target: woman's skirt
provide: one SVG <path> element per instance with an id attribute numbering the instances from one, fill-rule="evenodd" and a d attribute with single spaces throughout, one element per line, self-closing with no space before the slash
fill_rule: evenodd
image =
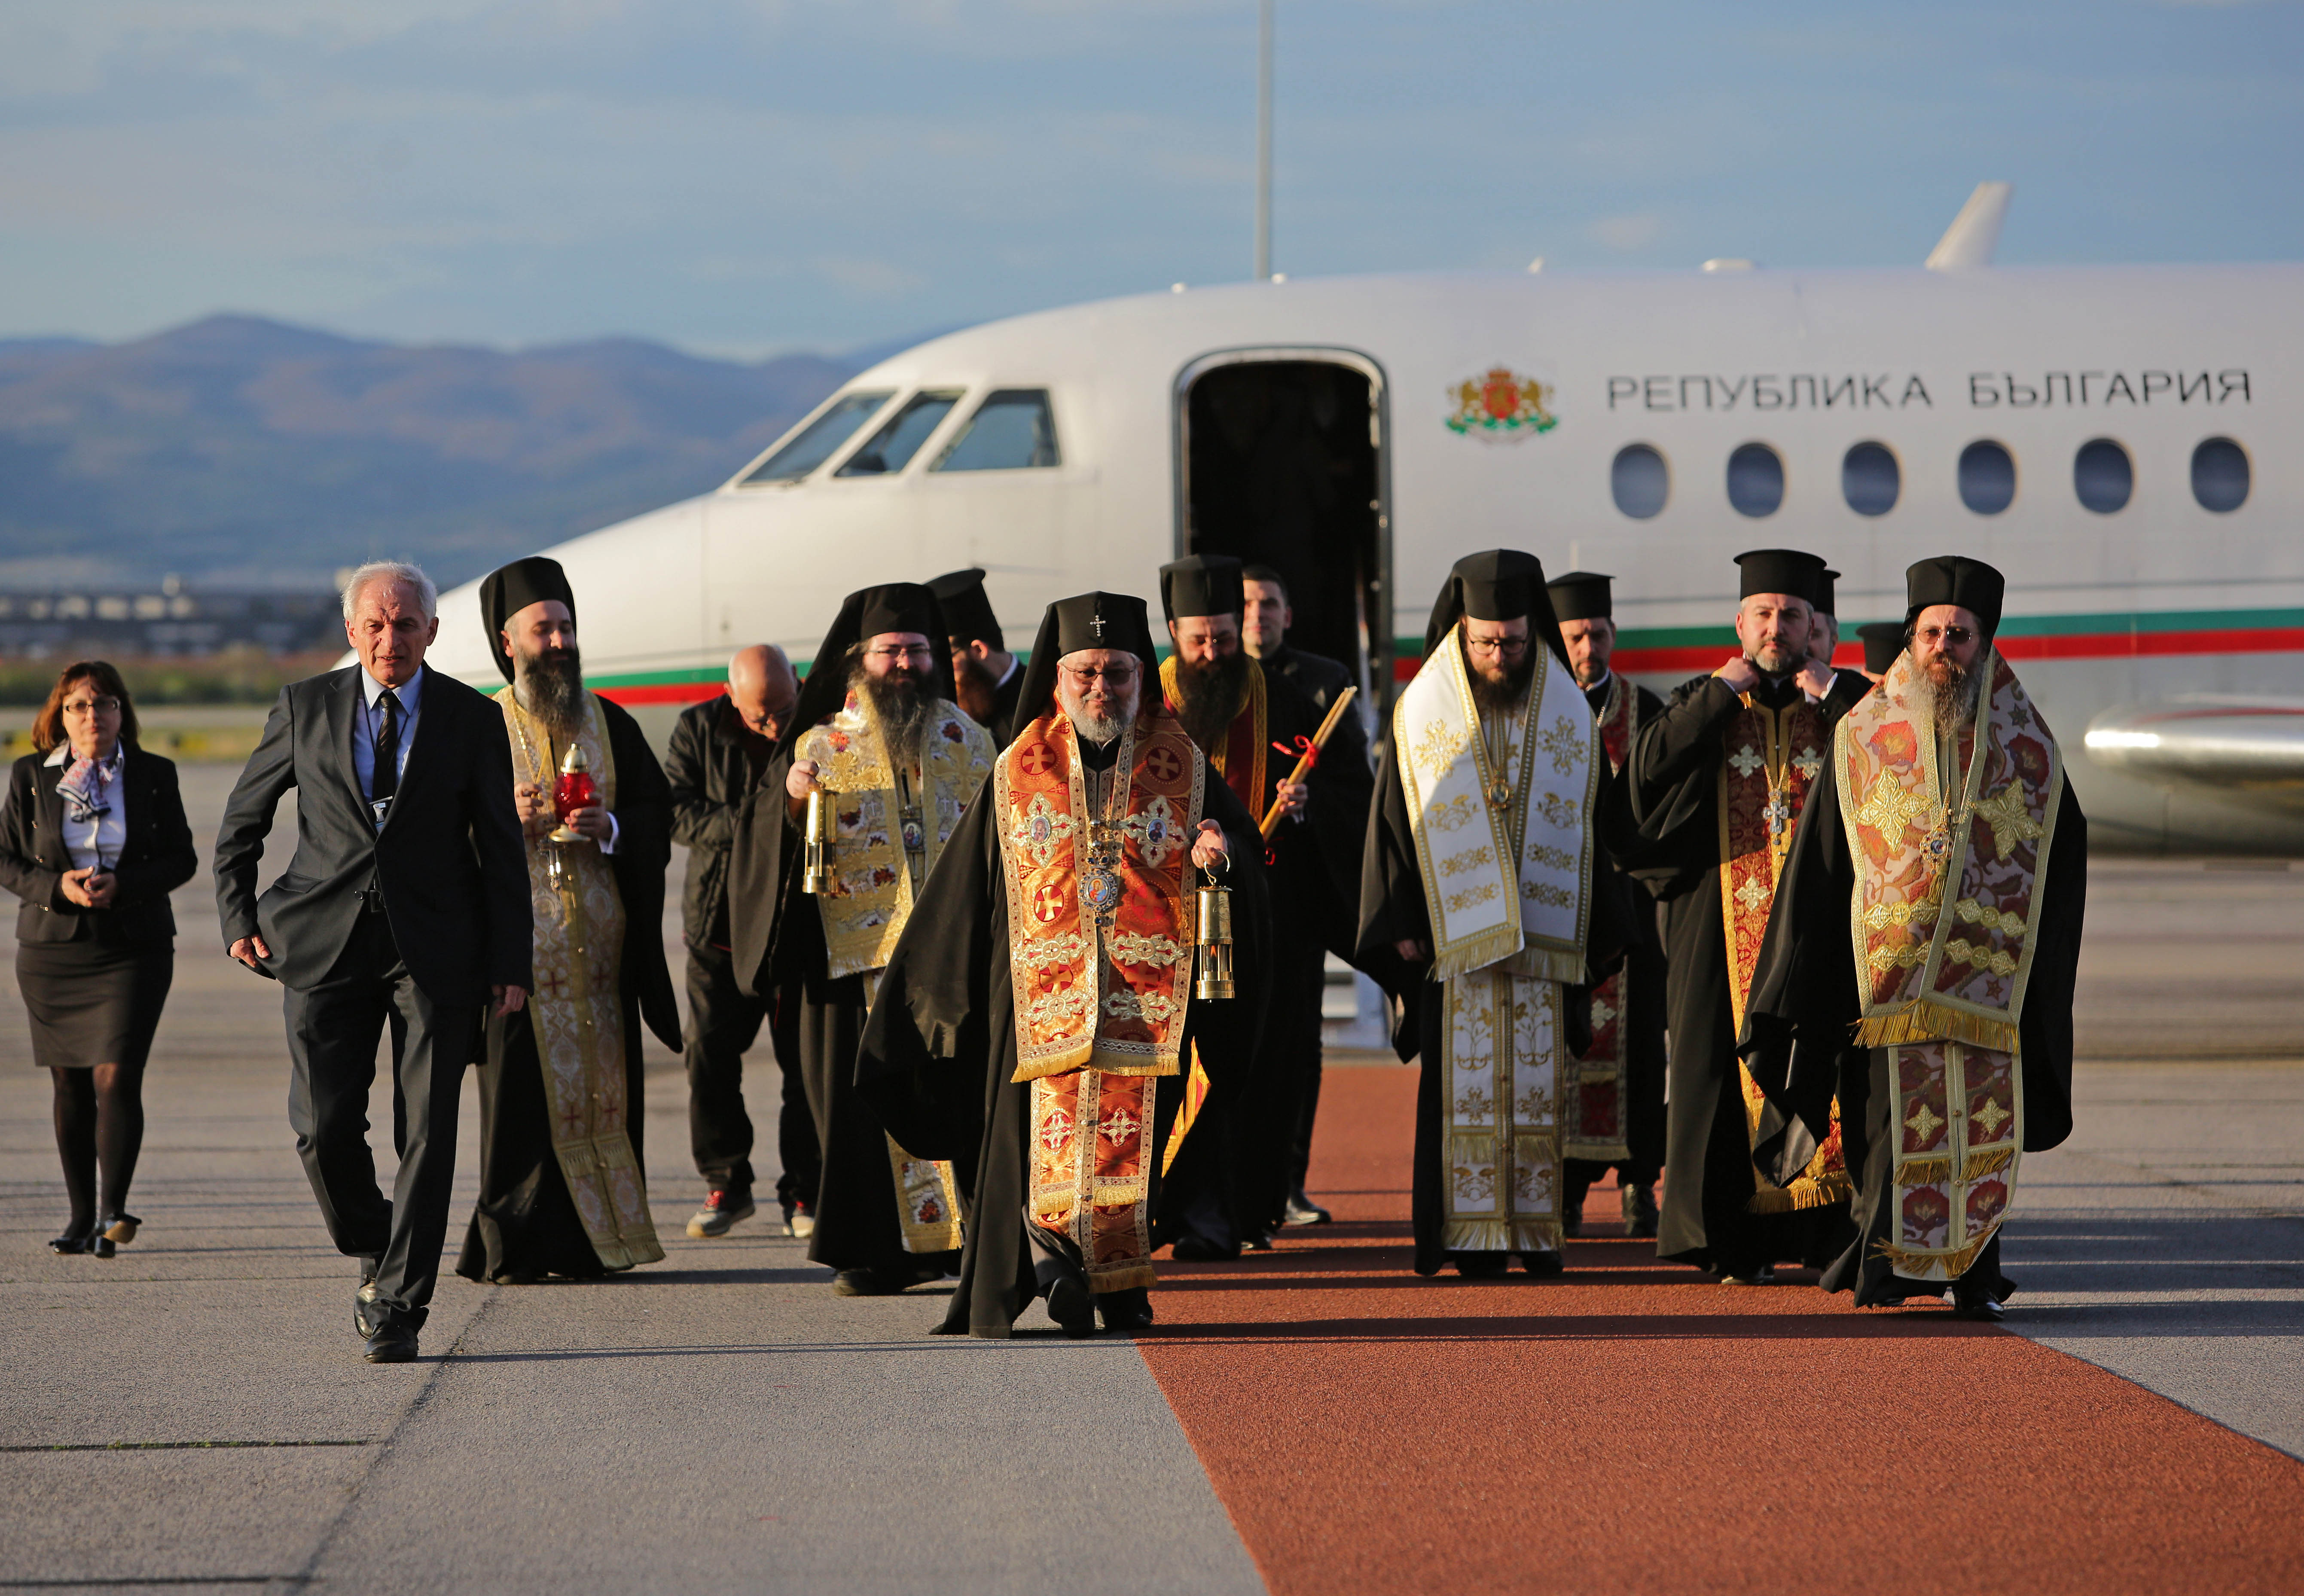
<path id="1" fill-rule="evenodd" d="M 15 957 L 20 991 L 30 1017 L 35 1062 L 40 1068 L 89 1067 L 109 1063 L 143 1069 L 172 984 L 174 955 L 172 944 L 139 947 L 107 947 L 91 938 L 61 943 L 19 943 Z"/>

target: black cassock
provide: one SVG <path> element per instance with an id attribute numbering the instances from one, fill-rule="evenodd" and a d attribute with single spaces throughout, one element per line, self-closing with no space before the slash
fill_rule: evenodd
<path id="1" fill-rule="evenodd" d="M 485 1022 L 485 1054 L 476 1074 L 481 1112 L 480 1193 L 455 1269 L 460 1275 L 478 1280 L 513 1275 L 595 1277 L 605 1272 L 569 1193 L 554 1146 L 533 1019 L 524 1011 Z M 669 784 L 647 739 L 631 714 L 612 701 L 594 697 L 604 717 L 616 777 L 616 849 L 610 861 L 625 917 L 619 987 L 624 1041 L 627 1134 L 645 1181 L 641 1023 L 675 1053 L 682 1048 L 679 1017 L 662 938 L 665 887 L 671 851 L 672 808 Z"/>
<path id="2" fill-rule="evenodd" d="M 1417 1273 L 1433 1275 L 1446 1262 L 1443 1178 L 1445 1165 L 1440 1056 L 1444 1005 L 1429 962 L 1404 962 L 1395 945 L 1405 940 L 1432 946 L 1430 918 L 1398 763 L 1388 738 L 1378 748 L 1376 792 L 1370 812 L 1362 876 L 1357 964 L 1402 1005 L 1393 1042 L 1403 1063 L 1422 1059 L 1417 1101 L 1411 1203 Z M 1591 906 L 1587 927 L 1587 982 L 1563 988 L 1563 1047 L 1561 1061 L 1590 1047 L 1589 989 L 1620 966 L 1627 948 L 1637 941 L 1636 909 L 1626 878 L 1611 867 L 1600 838 L 1595 838 Z M 1603 757 L 1596 815 L 1621 802 Z"/>
<path id="3" fill-rule="evenodd" d="M 1635 836 L 1622 840 L 1635 874 L 1660 903 L 1668 968 L 1665 990 L 1669 1035 L 1666 1178 L 1656 1245 L 1659 1257 L 1741 1274 L 1785 1258 L 1821 1267 L 1842 1250 L 1847 1241 L 1847 1215 L 1838 1205 L 1773 1216 L 1747 1211 L 1755 1189 L 1749 1131 L 1737 1078 L 1733 1012 L 1722 907 L 1718 787 L 1725 726 L 1742 706 L 1738 696 L 1715 677 L 1704 675 L 1675 688 L 1662 714 L 1640 726 L 1626 762 L 1624 794 Z M 1802 696 L 1795 677 L 1764 679 L 1752 695 L 1756 705 L 1780 710 Z M 1860 696 L 1851 683 L 1837 680 L 1824 703 L 1826 731 Z"/>
<path id="4" fill-rule="evenodd" d="M 938 1333 L 1003 1337 L 1040 1289 L 1028 1230 L 1031 1083 L 1013 1082 L 1016 1053 L 1005 879 L 988 778 L 937 860 L 886 970 L 857 1065 L 858 1083 L 894 1134 L 918 1157 L 951 1159 L 970 1206 L 959 1283 Z M 1231 874 L 1237 996 L 1221 1003 L 1189 1000 L 1182 1057 L 1197 1044 L 1214 1104 L 1249 1077 L 1261 1023 L 1269 950 L 1264 877 L 1254 845 L 1256 825 L 1212 770 L 1205 787 L 1204 816 L 1223 827 L 1234 862 Z M 1161 1158 L 1184 1091 L 1184 1075 L 1156 1078 L 1154 1136 L 1149 1148 L 1152 1212 L 1159 1211 Z M 1205 1107 L 1180 1156 L 1190 1159 L 1207 1124 Z"/>
<path id="5" fill-rule="evenodd" d="M 792 820 L 786 785 L 795 738 L 778 749 L 737 816 L 730 868 L 730 913 L 733 967 L 741 985 L 755 996 L 773 993 L 793 1012 L 803 1084 L 818 1136 L 823 1174 L 811 1200 L 816 1220 L 807 1255 L 835 1270 L 870 1269 L 899 1283 L 908 1275 L 952 1270 L 960 1262 L 958 1251 L 915 1253 L 904 1247 L 899 1194 L 882 1122 L 855 1090 L 855 1064 L 868 1008 L 864 975 L 830 979 L 821 913 L 814 898 L 800 891 L 802 836 Z"/>
<path id="6" fill-rule="evenodd" d="M 1756 968 L 1742 1040 L 1744 1057 L 1774 1110 L 1756 1156 L 1797 1168 L 1826 1125 L 1834 1094 L 1838 1093 L 1845 1163 L 1858 1184 L 1852 1207 L 1857 1235 L 1826 1269 L 1819 1284 L 1827 1291 L 1854 1290 L 1859 1306 L 1940 1294 L 1940 1284 L 1897 1278 L 1876 1248 L 1895 1222 L 1887 1198 L 1900 1146 L 1887 1122 L 1894 1101 L 1888 1077 L 1890 1049 L 1849 1046 L 1861 1007 L 1850 913 L 1858 882 L 1837 794 L 1838 766 L 1834 760 L 1809 790 Z M 2071 1131 L 2072 1001 L 2086 902 L 2088 842 L 2086 820 L 2068 784 L 2063 790 L 2045 879 L 2038 885 L 2031 932 L 2032 961 L 2018 1029 L 2026 1153 L 2061 1145 Z M 1997 1232 L 1958 1285 L 2003 1301 L 2014 1286 L 2000 1271 Z"/>

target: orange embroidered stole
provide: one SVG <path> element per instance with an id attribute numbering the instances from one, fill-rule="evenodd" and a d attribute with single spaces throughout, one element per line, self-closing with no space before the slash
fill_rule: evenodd
<path id="1" fill-rule="evenodd" d="M 1080 760 L 1074 727 L 1061 709 L 1042 716 L 1021 732 L 995 765 L 994 798 L 1006 888 L 1018 1064 L 1013 1081 L 1031 1083 L 1030 1203 L 1033 1223 L 1067 1235 L 1080 1250 L 1092 1293 L 1151 1286 L 1148 1201 L 1156 1076 L 1177 1074 L 1190 991 L 1196 902 L 1186 887 L 1190 838 L 1201 818 L 1206 763 L 1172 713 L 1156 708 L 1124 733 L 1113 770 L 1093 782 Z"/>
<path id="2" fill-rule="evenodd" d="M 1822 770 L 1830 742 L 1822 708 L 1801 700 L 1779 710 L 1756 705 L 1749 699 L 1724 731 L 1718 796 L 1722 904 L 1734 1030 L 1741 1034 L 1755 969 L 1796 825 L 1810 785 Z M 1747 1207 L 1755 1213 L 1779 1213 L 1826 1206 L 1851 1195 L 1835 1101 L 1829 1130 L 1815 1156 L 1789 1187 L 1775 1187 L 1754 1170 L 1755 1192 Z M 1737 1065 L 1749 1135 L 1757 1136 L 1766 1099 L 1741 1059 Z"/>

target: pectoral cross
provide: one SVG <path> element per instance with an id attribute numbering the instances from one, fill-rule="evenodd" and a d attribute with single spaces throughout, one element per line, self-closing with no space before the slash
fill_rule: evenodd
<path id="1" fill-rule="evenodd" d="M 1782 840 L 1792 817 L 1788 794 L 1781 790 L 1772 791 L 1763 812 L 1766 819 L 1772 840 Z"/>

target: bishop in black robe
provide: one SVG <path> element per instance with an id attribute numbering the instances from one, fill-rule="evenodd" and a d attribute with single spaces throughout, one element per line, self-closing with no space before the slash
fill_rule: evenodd
<path id="1" fill-rule="evenodd" d="M 863 1040 L 859 1083 L 893 1133 L 920 1156 L 953 1159 L 970 1205 L 959 1282 L 938 1333 L 1003 1338 L 1036 1296 L 1049 1296 L 1051 1312 L 1073 1335 L 1090 1328 L 1076 1317 L 1079 1266 L 1030 1218 L 1032 1082 L 1016 1080 L 1019 1053 L 1007 886 L 992 782 L 987 782 L 938 862 L 888 967 Z M 1261 1020 L 1269 931 L 1255 824 L 1223 782 L 1211 775 L 1203 782 L 1203 817 L 1221 828 L 1229 854 L 1236 995 L 1218 1002 L 1190 996 L 1182 1019 L 1182 1055 L 1205 1066 L 1209 1102 L 1238 1089 Z M 1139 692 L 1157 708 L 1156 663 L 1140 599 L 1097 592 L 1051 605 L 1036 641 L 1019 710 L 1020 735 L 1055 707 L 1057 660 L 1083 649 L 1113 647 L 1138 656 Z M 1191 1084 L 1189 1072 L 1155 1077 L 1147 1209 L 1158 1211 L 1164 1159 Z M 1151 1306 L 1131 1291 L 1097 1298 L 1109 1328 L 1148 1324 Z M 1113 767 L 1119 747 L 1080 738 L 1087 767 Z M 1181 1159 L 1204 1130 L 1205 1111 L 1190 1120 Z"/>

